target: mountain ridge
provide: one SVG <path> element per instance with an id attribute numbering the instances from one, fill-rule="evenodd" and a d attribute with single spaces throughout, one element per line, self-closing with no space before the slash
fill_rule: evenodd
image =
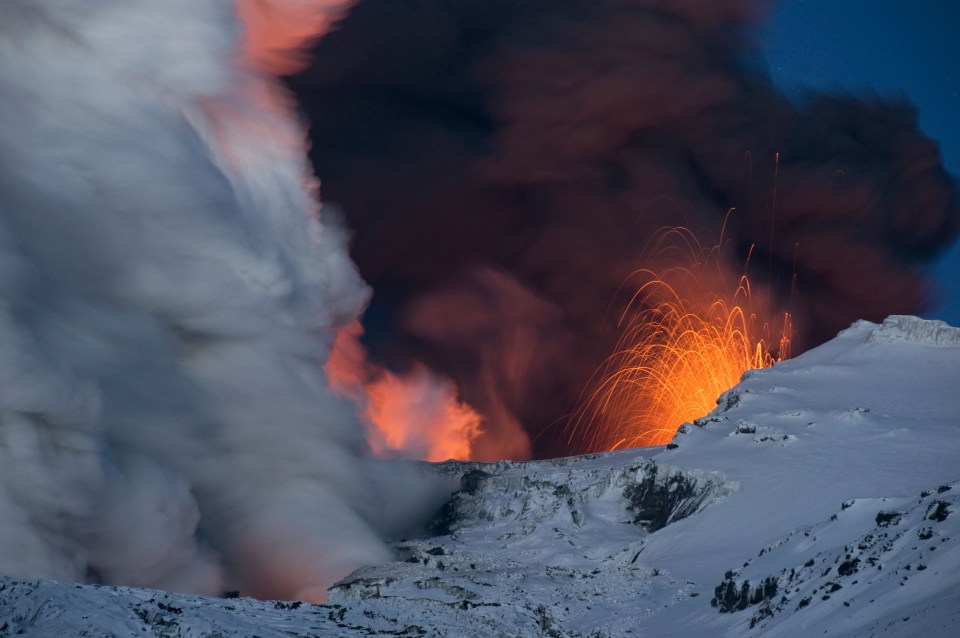
<path id="1" fill-rule="evenodd" d="M 960 416 L 960 329 L 937 322 L 895 315 L 881 325 L 859 321 L 825 345 L 768 369 L 747 372 L 710 414 L 681 427 L 670 446 L 526 462 L 424 464 L 424 470 L 459 477 L 460 485 L 426 535 L 394 542 L 395 561 L 362 568 L 332 586 L 327 605 L 207 598 L 118 587 L 101 587 L 42 581 L 26 584 L 0 577 L 0 635 L 23 635 L 290 636 L 629 636 L 808 635 L 859 636 L 952 635 L 960 626 L 960 467 Z"/>

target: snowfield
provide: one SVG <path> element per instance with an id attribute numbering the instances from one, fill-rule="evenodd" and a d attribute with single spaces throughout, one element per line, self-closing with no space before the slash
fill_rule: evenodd
<path id="1" fill-rule="evenodd" d="M 425 470 L 459 477 L 461 485 L 422 538 L 395 541 L 396 561 L 360 569 L 330 588 L 326 605 L 188 596 L 138 589 L 0 579 L 0 636 L 554 636 L 960 636 L 960 329 L 911 317 L 890 317 L 881 325 L 860 321 L 823 346 L 771 368 L 747 373 L 739 385 L 722 395 L 712 413 L 684 426 L 669 446 L 533 462 L 425 464 Z"/>

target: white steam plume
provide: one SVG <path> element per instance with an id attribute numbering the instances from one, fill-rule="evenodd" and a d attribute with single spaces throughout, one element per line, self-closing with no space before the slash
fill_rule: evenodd
<path id="1" fill-rule="evenodd" d="M 347 255 L 343 231 L 318 218 L 314 183 L 306 164 L 303 133 L 275 79 L 266 74 L 296 67 L 296 49 L 343 13 L 348 1 L 242 0 L 238 6 L 221 0 L 3 0 L 0 11 L 0 572 L 16 577 L 88 580 L 209 593 L 235 588 L 250 595 L 319 599 L 332 581 L 359 565 L 386 558 L 381 533 L 418 515 L 401 489 L 429 509 L 431 489 L 408 468 L 367 460 L 362 430 L 348 404 L 330 394 L 322 369 L 336 330 L 357 318 L 369 295 Z M 284 40 L 278 27 L 291 22 L 313 25 Z"/>

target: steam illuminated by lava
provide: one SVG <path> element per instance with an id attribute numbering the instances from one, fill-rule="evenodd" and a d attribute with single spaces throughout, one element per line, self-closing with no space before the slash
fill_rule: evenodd
<path id="1" fill-rule="evenodd" d="M 569 451 L 598 451 L 669 443 L 680 424 L 708 413 L 721 393 L 735 385 L 746 370 L 767 367 L 789 356 L 791 324 L 790 313 L 780 314 L 776 332 L 762 303 L 754 297 L 746 274 L 732 281 L 721 260 L 722 241 L 705 251 L 693 233 L 683 227 L 662 231 L 647 251 L 657 263 L 668 265 L 660 270 L 640 269 L 629 278 L 640 282 L 617 325 L 623 330 L 617 348 L 596 374 L 592 389 L 584 396 L 568 431 L 567 444 Z M 482 431 L 484 417 L 458 398 L 457 386 L 419 364 L 402 377 L 370 361 L 359 340 L 364 329 L 356 322 L 339 331 L 325 370 L 335 391 L 352 398 L 365 425 L 367 441 L 375 455 L 437 461 L 475 458 L 474 442 Z"/>
<path id="2" fill-rule="evenodd" d="M 398 375 L 369 361 L 360 340 L 363 330 L 359 320 L 338 331 L 325 371 L 335 392 L 347 396 L 355 403 L 366 430 L 366 438 L 372 452 L 381 458 L 407 458 L 438 462 L 450 459 L 468 460 L 473 457 L 471 446 L 481 430 L 482 417 L 468 405 L 459 400 L 456 386 L 449 380 L 439 377 L 424 366 L 418 365 L 405 375 Z"/>
<path id="3" fill-rule="evenodd" d="M 585 452 L 667 444 L 681 424 L 709 413 L 721 393 L 735 385 L 746 370 L 767 367 L 789 356 L 791 318 L 788 312 L 778 318 L 779 335 L 764 317 L 745 274 L 732 287 L 720 264 L 721 243 L 706 252 L 688 229 L 678 228 L 662 233 L 656 244 L 656 254 L 676 264 L 659 272 L 643 268 L 633 274 L 642 281 L 618 324 L 623 332 L 615 352 L 598 371 L 595 382 L 571 422 L 567 443 Z"/>

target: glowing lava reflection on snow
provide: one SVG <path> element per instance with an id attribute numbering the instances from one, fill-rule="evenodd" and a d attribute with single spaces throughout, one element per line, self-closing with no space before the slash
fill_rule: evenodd
<path id="1" fill-rule="evenodd" d="M 680 425 L 710 412 L 720 394 L 736 384 L 746 370 L 770 366 L 789 357 L 791 317 L 786 311 L 777 317 L 776 324 L 767 320 L 766 305 L 754 296 L 746 274 L 735 280 L 723 271 L 719 257 L 723 242 L 706 251 L 692 232 L 684 228 L 673 228 L 660 233 L 651 252 L 667 268 L 637 270 L 629 279 L 640 284 L 617 324 L 623 332 L 615 352 L 601 366 L 568 426 L 567 445 L 583 452 L 668 444 Z"/>

